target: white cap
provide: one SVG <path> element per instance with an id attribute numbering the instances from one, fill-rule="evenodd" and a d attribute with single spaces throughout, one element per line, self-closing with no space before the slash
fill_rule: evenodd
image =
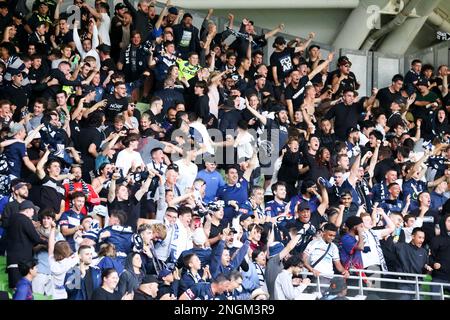
<path id="1" fill-rule="evenodd" d="M 198 228 L 193 232 L 192 239 L 192 240 L 194 244 L 199 246 L 204 245 L 207 240 L 207 238 L 205 232 L 203 228 Z"/>

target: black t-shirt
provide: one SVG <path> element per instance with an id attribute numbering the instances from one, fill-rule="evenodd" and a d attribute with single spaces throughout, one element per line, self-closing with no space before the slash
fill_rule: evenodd
<path id="1" fill-rule="evenodd" d="M 308 83 L 310 81 L 309 80 L 308 76 L 303 76 L 300 80 L 298 85 L 295 89 L 292 84 L 292 83 L 288 85 L 285 91 L 285 99 L 288 100 L 292 100 L 294 111 L 296 111 L 300 109 L 300 107 L 304 100 L 304 89 Z"/>
<path id="2" fill-rule="evenodd" d="M 210 234 L 209 235 L 209 239 L 213 238 L 217 236 L 222 233 L 223 229 L 224 229 L 228 226 L 226 225 L 225 225 L 223 221 L 221 221 L 218 226 L 211 224 Z"/>
<path id="3" fill-rule="evenodd" d="M 422 227 L 425 233 L 425 242 L 426 244 L 430 244 L 432 240 L 435 236 L 435 225 L 439 225 L 440 221 L 440 216 L 438 212 L 439 211 L 432 210 L 428 210 L 425 214 L 423 218 L 423 223 Z M 415 217 L 418 217 L 420 213 L 420 208 L 417 209 L 412 211 L 411 215 Z"/>
<path id="4" fill-rule="evenodd" d="M 122 297 L 120 296 L 119 292 L 115 291 L 112 294 L 101 287 L 97 289 L 96 289 L 93 294 L 91 299 L 94 300 L 121 300 Z"/>
<path id="5" fill-rule="evenodd" d="M 396 92 L 392 93 L 389 89 L 389 87 L 386 87 L 379 90 L 376 96 L 376 98 L 379 102 L 380 107 L 387 115 L 388 117 L 391 112 L 390 107 L 395 98 L 399 96 L 400 94 Z"/>
<path id="6" fill-rule="evenodd" d="M 117 99 L 114 94 L 107 97 L 107 104 L 104 111 L 105 112 L 106 122 L 113 123 L 116 116 L 123 111 L 127 109 L 128 105 L 128 98 L 126 97 L 121 98 Z"/>
<path id="7" fill-rule="evenodd" d="M 134 195 L 130 196 L 128 200 L 124 201 L 117 201 L 117 199 L 115 199 L 112 203 L 108 203 L 108 209 L 111 210 L 123 210 L 127 215 L 127 220 L 125 224 L 125 226 L 130 226 L 134 230 L 136 230 L 137 226 L 137 221 L 140 216 L 140 203 L 136 198 Z"/>
<path id="8" fill-rule="evenodd" d="M 270 63 L 271 67 L 277 66 L 277 74 L 279 82 L 281 83 L 284 78 L 293 70 L 294 66 L 293 67 L 292 56 L 293 56 L 295 52 L 295 48 L 287 48 L 281 52 L 273 52 L 271 56 L 270 57 Z"/>
<path id="9" fill-rule="evenodd" d="M 326 119 L 330 119 L 334 118 L 334 122 L 335 132 L 338 139 L 342 141 L 346 141 L 347 130 L 352 127 L 356 127 L 358 122 L 359 118 L 364 110 L 363 102 L 360 101 L 351 105 L 345 105 L 344 103 L 340 103 L 330 109 L 327 113 L 325 117 Z"/>
<path id="10" fill-rule="evenodd" d="M 46 208 L 51 208 L 55 210 L 56 213 L 60 211 L 61 202 L 65 197 L 65 190 L 62 185 L 62 181 L 56 180 L 47 175 L 41 181 L 42 185 L 40 191 L 40 199 L 34 203 L 39 203 L 39 207 L 43 209 Z"/>

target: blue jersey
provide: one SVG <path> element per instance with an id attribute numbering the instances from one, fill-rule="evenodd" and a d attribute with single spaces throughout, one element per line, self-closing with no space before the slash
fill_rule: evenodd
<path id="1" fill-rule="evenodd" d="M 199 178 L 205 181 L 206 185 L 205 193 L 204 202 L 208 203 L 214 201 L 218 190 L 222 187 L 225 186 L 225 182 L 219 172 L 215 171 L 211 172 L 209 172 L 206 170 L 202 170 L 197 174 L 197 178 Z"/>
<path id="2" fill-rule="evenodd" d="M 114 244 L 117 252 L 117 256 L 123 259 L 132 251 L 133 244 L 132 239 L 133 235 L 133 231 L 131 227 L 115 226 L 109 226 L 101 230 L 100 235 L 105 231 L 110 231 L 110 236 L 103 241 L 105 242 Z"/>
<path id="3" fill-rule="evenodd" d="M 384 183 L 386 182 L 381 182 L 383 183 L 378 183 L 373 186 L 372 191 L 372 201 L 373 203 L 377 202 L 380 203 L 385 200 L 389 199 L 389 192 L 386 184 Z"/>
<path id="4" fill-rule="evenodd" d="M 411 200 L 410 204 L 409 211 L 413 211 L 419 207 L 418 202 L 418 195 L 422 192 L 427 190 L 427 183 L 420 180 L 410 179 L 408 180 L 403 182 L 402 188 L 404 196 L 411 195 Z"/>
<path id="5" fill-rule="evenodd" d="M 77 227 L 81 224 L 82 214 L 76 212 L 72 210 L 68 210 L 62 214 L 60 219 L 59 222 L 60 227 L 65 226 L 66 226 L 70 229 Z M 66 236 L 65 237 L 70 246 L 73 251 L 76 251 L 74 236 L 74 234 Z"/>
<path id="6" fill-rule="evenodd" d="M 216 300 L 215 296 L 212 291 L 210 283 L 203 282 L 199 282 L 199 283 L 194 284 L 191 288 L 185 291 L 185 293 L 189 298 L 191 300 Z"/>
<path id="7" fill-rule="evenodd" d="M 280 203 L 274 200 L 273 200 L 266 203 L 265 212 L 266 215 L 272 217 L 276 217 L 284 213 L 285 211 L 285 206 L 286 208 L 287 203 L 283 201 L 284 202 Z"/>
<path id="8" fill-rule="evenodd" d="M 403 201 L 399 199 L 392 200 L 388 199 L 390 200 L 386 200 L 381 203 L 380 206 L 384 211 L 387 214 L 394 212 L 402 213 L 400 212 L 404 209 L 404 205 Z"/>
<path id="9" fill-rule="evenodd" d="M 247 200 L 239 206 L 239 214 L 243 214 L 252 215 L 258 216 L 259 219 L 264 219 L 266 216 L 265 212 L 264 212 L 260 206 L 257 206 L 256 209 L 254 209 L 250 200 Z"/>
<path id="10" fill-rule="evenodd" d="M 305 201 L 309 204 L 311 212 L 315 212 L 320 204 L 320 202 L 316 195 L 313 195 L 310 200 L 305 199 L 301 194 L 299 195 L 293 196 L 290 201 L 290 212 L 291 214 L 295 214 L 295 208 L 300 202 L 304 202 Z"/>
<path id="11" fill-rule="evenodd" d="M 248 181 L 244 178 L 240 178 L 236 184 L 232 186 L 226 184 L 218 190 L 217 195 L 217 199 L 225 201 L 224 216 L 223 220 L 226 224 L 231 222 L 232 220 L 238 213 L 232 206 L 228 205 L 228 201 L 232 200 L 236 201 L 238 205 L 244 203 L 248 198 Z"/>

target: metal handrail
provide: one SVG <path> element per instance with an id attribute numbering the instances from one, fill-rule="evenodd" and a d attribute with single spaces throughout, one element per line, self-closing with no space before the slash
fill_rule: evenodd
<path id="1" fill-rule="evenodd" d="M 358 286 L 348 286 L 347 289 L 352 289 L 359 290 L 359 295 L 364 296 L 364 291 L 369 292 L 379 292 L 399 294 L 414 294 L 416 299 L 419 300 L 421 296 L 439 296 L 441 300 L 450 299 L 450 295 L 443 294 L 445 289 L 450 289 L 450 283 L 420 281 L 419 278 L 423 278 L 427 275 L 393 272 L 386 272 L 373 270 L 355 269 L 350 269 L 349 271 L 358 274 L 349 276 L 347 279 L 351 279 L 358 280 Z M 366 273 L 370 273 L 414 278 L 410 280 L 405 279 L 370 277 L 371 281 L 389 282 L 393 283 L 414 284 L 415 291 L 405 290 L 381 288 L 363 287 L 363 279 L 362 272 Z M 440 292 L 428 292 L 420 291 L 421 285 L 440 286 Z M 320 284 L 320 276 L 316 278 L 317 282 L 315 284 L 317 293 L 321 296 L 321 288 L 328 287 L 328 284 Z M 303 275 L 313 275 L 313 272 L 302 272 Z M 337 274 L 332 277 L 343 277 L 343 275 Z"/>

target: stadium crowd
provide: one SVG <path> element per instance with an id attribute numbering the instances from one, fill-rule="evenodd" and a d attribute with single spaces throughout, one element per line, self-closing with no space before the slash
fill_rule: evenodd
<path id="1" fill-rule="evenodd" d="M 0 252 L 6 274 L 0 275 L 1 289 L 13 291 L 13 299 L 30 300 L 39 295 L 58 299 L 81 300 L 228 300 L 296 300 L 304 293 L 315 291 L 315 281 L 331 286 L 323 288 L 322 299 L 346 299 L 346 286 L 355 284 L 353 269 L 364 270 L 364 286 L 403 290 L 403 295 L 377 294 L 384 299 L 413 299 L 414 284 L 379 283 L 370 271 L 430 274 L 435 282 L 450 283 L 450 140 L 448 67 L 423 64 L 415 59 L 406 75 L 392 75 L 392 84 L 363 96 L 357 95 L 360 85 L 347 56 L 322 55 L 320 46 L 313 43 L 315 32 L 289 42 L 279 35 L 284 25 L 264 34 L 257 34 L 252 20 L 236 21 L 230 12 L 228 26 L 221 31 L 213 20 L 213 9 L 209 10 L 200 30 L 193 25 L 193 16 L 167 3 L 159 14 L 154 2 L 146 0 L 118 2 L 112 9 L 105 0 L 95 0 L 95 7 L 82 0 L 73 0 L 72 13 L 61 12 L 62 0 L 36 0 L 29 9 L 23 0 L 0 1 L 0 197 L 1 229 Z M 274 51 L 266 58 L 263 50 L 272 36 Z"/>

